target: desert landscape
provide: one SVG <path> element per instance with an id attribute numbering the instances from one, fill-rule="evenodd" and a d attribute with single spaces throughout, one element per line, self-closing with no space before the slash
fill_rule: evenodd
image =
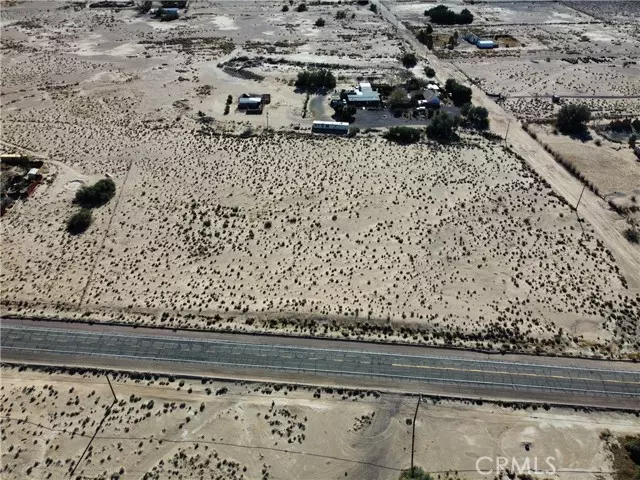
<path id="1" fill-rule="evenodd" d="M 296 73 L 311 60 L 332 65 L 341 83 L 353 84 L 360 78 L 394 78 L 405 74 L 397 56 L 409 47 L 394 37 L 391 25 L 365 5 L 337 5 L 310 5 L 305 11 L 265 2 L 213 5 L 195 1 L 185 18 L 164 23 L 130 9 L 92 8 L 72 3 L 9 2 L 3 9 L 2 131 L 5 151 L 21 150 L 46 160 L 46 179 L 30 199 L 4 217 L 3 306 L 10 315 L 74 318 L 156 325 L 251 331 L 260 330 L 504 349 L 622 356 L 633 355 L 639 348 L 640 299 L 634 274 L 623 268 L 594 231 L 521 159 L 496 141 L 468 132 L 459 144 L 398 146 L 383 139 L 373 128 L 350 140 L 306 135 L 314 114 L 305 116 L 306 100 L 292 88 Z M 69 235 L 64 229 L 76 190 L 106 176 L 115 181 L 116 198 L 94 212 L 94 223 L 84 235 Z M 269 92 L 272 100 L 265 115 L 247 115 L 235 109 L 224 115 L 227 98 L 248 91 Z M 634 198 L 635 176 L 626 176 L 626 196 Z M 339 30 L 313 26 L 318 15 Z"/>
<path id="2" fill-rule="evenodd" d="M 640 358 L 640 122 L 640 3 L 628 1 L 501 2 L 331 1 L 44 1 L 0 0 L 2 211 L 1 323 L 12 322 L 13 338 L 0 337 L 5 352 L 0 371 L 0 477 L 10 479 L 304 479 L 457 480 L 492 479 L 632 480 L 638 475 L 639 413 L 589 399 L 638 398 L 635 364 Z M 295 373 L 259 374 L 266 360 L 252 360 L 242 377 L 224 352 L 258 358 L 262 345 L 247 343 L 242 352 L 224 343 L 241 333 L 264 344 L 328 341 L 327 360 L 342 377 Z M 80 322 L 96 346 L 123 344 L 114 327 L 140 339 L 148 358 L 114 348 L 97 363 L 73 355 L 73 340 L 63 322 Z M 161 338 L 179 330 L 184 348 L 200 359 L 215 351 L 216 359 L 187 375 Z M 438 368 L 402 354 L 377 365 L 353 351 L 402 347 L 418 358 L 426 345 L 437 347 Z M 344 357 L 373 377 L 386 365 L 390 391 L 364 389 Z M 580 136 L 561 131 L 559 117 L 569 107 L 588 109 Z M 478 389 L 444 398 L 452 369 L 469 375 Z M 457 25 L 436 24 L 424 12 L 439 4 L 472 21 Z M 293 348 L 292 364 L 318 361 L 309 349 Z M 38 335 L 57 321 L 59 345 Z M 216 343 L 192 343 L 198 335 L 227 336 Z M 334 134 L 318 134 L 318 122 L 333 121 Z M 415 462 L 432 476 L 410 471 L 413 435 Z M 535 476 L 515 467 L 536 458 Z M 450 136 L 433 137 L 438 121 L 451 130 Z M 482 398 L 478 391 L 509 391 L 509 396 Z M 50 350 L 21 348 L 25 339 Z M 474 353 L 474 364 L 450 361 Z M 522 354 L 505 369 L 507 353 Z M 404 367 L 421 372 L 398 379 Z M 355 350 L 338 350 L 339 338 Z M 496 48 L 478 49 L 480 39 Z M 21 337 L 28 319 L 32 333 Z"/>
<path id="3" fill-rule="evenodd" d="M 395 479 L 409 466 L 413 423 L 418 397 L 334 387 L 319 388 L 290 385 L 184 379 L 150 375 L 109 374 L 116 400 L 104 374 L 51 369 L 44 371 L 4 366 L 1 372 L 2 477 L 8 479 L 39 478 L 62 479 L 75 468 L 74 478 L 147 478 L 285 479 L 316 478 Z M 505 470 L 488 475 L 476 472 L 477 458 L 486 457 L 480 465 L 482 471 L 497 470 L 491 459 L 498 456 L 513 458 L 521 465 L 538 457 L 540 471 L 557 471 L 547 477 L 578 480 L 610 478 L 611 470 L 621 464 L 618 440 L 637 433 L 638 421 L 636 414 L 605 412 L 585 413 L 554 407 L 520 407 L 423 398 L 415 420 L 415 464 L 428 467 L 433 476 L 442 480 L 494 478 Z M 96 431 L 95 437 L 79 465 L 75 466 Z"/>

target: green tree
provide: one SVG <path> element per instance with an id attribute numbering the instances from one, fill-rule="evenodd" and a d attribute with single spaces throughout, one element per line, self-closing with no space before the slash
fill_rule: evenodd
<path id="1" fill-rule="evenodd" d="M 320 27 L 321 27 L 325 26 L 325 20 L 321 18 L 318 18 L 315 23 L 315 26 Z"/>
<path id="2" fill-rule="evenodd" d="M 284 12 L 288 12 L 289 10 L 289 6 L 287 5 L 285 5 L 283 6 L 281 11 Z"/>
<path id="3" fill-rule="evenodd" d="M 115 196 L 116 188 L 115 184 L 112 179 L 108 178 L 106 179 L 102 179 L 90 186 L 82 186 L 76 193 L 75 198 L 75 202 L 85 208 L 92 208 L 101 206 L 107 203 Z"/>
<path id="4" fill-rule="evenodd" d="M 422 78 L 417 78 L 419 77 L 412 76 L 407 82 L 406 84 L 409 91 L 417 90 L 421 90 L 427 87 L 428 81 Z"/>
<path id="5" fill-rule="evenodd" d="M 586 124 L 590 119 L 591 113 L 586 104 L 567 104 L 562 106 L 557 118 L 556 125 L 559 131 L 564 134 L 571 135 L 575 135 L 583 133 L 586 131 Z"/>
<path id="6" fill-rule="evenodd" d="M 345 19 L 347 15 L 347 11 L 345 10 L 338 10 L 336 13 L 335 18 L 338 19 Z"/>
<path id="7" fill-rule="evenodd" d="M 471 107 L 468 111 L 466 117 L 470 124 L 475 128 L 479 130 L 484 130 L 488 129 L 489 125 L 488 112 L 486 108 L 482 107 Z"/>
<path id="8" fill-rule="evenodd" d="M 434 69 L 431 67 L 428 66 L 424 68 L 424 72 L 427 77 L 430 78 L 431 78 L 435 77 L 436 73 Z"/>
<path id="9" fill-rule="evenodd" d="M 442 143 L 450 143 L 457 139 L 456 130 L 459 124 L 459 119 L 439 110 L 433 117 L 433 118 L 426 128 L 426 133 L 428 138 Z"/>
<path id="10" fill-rule="evenodd" d="M 66 229 L 70 234 L 75 235 L 82 233 L 88 229 L 92 222 L 92 214 L 90 209 L 83 208 L 77 212 L 70 217 L 67 222 Z"/>
<path id="11" fill-rule="evenodd" d="M 448 79 L 445 84 L 445 90 L 450 96 L 455 106 L 461 106 L 467 103 L 471 102 L 472 95 L 472 91 L 470 88 L 458 83 L 455 79 Z"/>
<path id="12" fill-rule="evenodd" d="M 307 7 L 305 3 L 300 3 L 296 9 L 299 12 L 303 12 L 307 11 Z"/>
<path id="13" fill-rule="evenodd" d="M 389 97 L 387 101 L 389 107 L 393 110 L 397 110 L 405 108 L 409 105 L 409 100 L 404 90 L 398 88 L 393 91 Z"/>
<path id="14" fill-rule="evenodd" d="M 429 50 L 433 50 L 434 44 L 433 36 L 432 35 L 428 35 L 425 40 L 425 44 Z"/>
<path id="15" fill-rule="evenodd" d="M 402 65 L 406 68 L 412 68 L 416 66 L 417 62 L 417 58 L 415 54 L 413 53 L 405 53 L 401 58 Z"/>
<path id="16" fill-rule="evenodd" d="M 377 5 L 373 4 L 371 4 L 370 7 L 370 11 L 374 12 L 372 13 L 377 13 Z"/>
<path id="17" fill-rule="evenodd" d="M 431 24 L 428 24 L 426 28 L 426 34 L 431 35 L 432 35 L 434 31 L 433 28 Z"/>
<path id="18" fill-rule="evenodd" d="M 334 116 L 337 121 L 352 122 L 354 119 L 357 110 L 355 106 L 351 105 L 338 104 L 335 108 L 335 116 Z"/>

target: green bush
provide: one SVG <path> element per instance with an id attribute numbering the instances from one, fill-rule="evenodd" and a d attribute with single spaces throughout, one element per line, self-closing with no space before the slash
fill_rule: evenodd
<path id="1" fill-rule="evenodd" d="M 370 7 L 370 11 L 374 12 L 372 13 L 377 13 L 377 6 L 375 4 L 371 4 Z"/>
<path id="2" fill-rule="evenodd" d="M 299 12 L 303 12 L 307 11 L 307 7 L 305 3 L 300 3 L 296 9 Z"/>
<path id="3" fill-rule="evenodd" d="M 557 118 L 556 125 L 559 131 L 564 134 L 571 135 L 576 135 L 584 133 L 586 130 L 586 123 L 591 119 L 591 113 L 586 104 L 568 104 L 562 106 Z"/>
<path id="4" fill-rule="evenodd" d="M 71 234 L 76 235 L 82 233 L 88 229 L 92 222 L 92 214 L 90 209 L 83 208 L 71 216 L 67 222 L 67 231 Z"/>
<path id="5" fill-rule="evenodd" d="M 325 24 L 325 20 L 321 18 L 318 18 L 315 23 L 315 26 L 318 27 L 323 27 Z"/>
<path id="6" fill-rule="evenodd" d="M 109 202 L 114 197 L 116 190 L 116 186 L 112 179 L 106 178 L 108 179 L 102 179 L 90 186 L 83 186 L 76 192 L 75 201 L 76 203 L 85 208 L 92 208 L 101 206 Z"/>
<path id="7" fill-rule="evenodd" d="M 414 466 L 414 467 L 403 471 L 401 475 L 400 480 L 433 480 L 432 476 L 424 471 L 421 467 Z"/>
<path id="8" fill-rule="evenodd" d="M 309 91 L 315 91 L 320 88 L 334 89 L 336 85 L 336 80 L 333 74 L 328 69 L 322 69 L 320 70 L 310 71 L 306 70 L 298 73 L 298 76 L 295 85 L 298 89 Z"/>
<path id="9" fill-rule="evenodd" d="M 420 130 L 414 128 L 403 126 L 394 126 L 389 129 L 384 135 L 387 140 L 402 144 L 414 143 L 420 140 L 421 135 Z"/>
<path id="10" fill-rule="evenodd" d="M 627 451 L 631 460 L 637 465 L 640 466 L 640 437 L 636 437 L 628 440 L 624 443 L 624 447 Z"/>
<path id="11" fill-rule="evenodd" d="M 289 10 L 289 6 L 287 5 L 285 5 L 283 6 L 281 11 L 284 12 L 288 12 Z"/>
<path id="12" fill-rule="evenodd" d="M 433 117 L 430 124 L 426 128 L 426 133 L 428 138 L 442 143 L 450 143 L 457 139 L 456 130 L 459 124 L 459 119 L 439 110 Z"/>
<path id="13" fill-rule="evenodd" d="M 637 244 L 640 243 L 640 232 L 635 228 L 627 228 L 624 233 L 625 237 L 629 242 Z"/>
<path id="14" fill-rule="evenodd" d="M 338 19 L 345 19 L 347 15 L 347 11 L 345 10 L 338 10 L 336 13 L 335 18 Z"/>
<path id="15" fill-rule="evenodd" d="M 427 66 L 424 70 L 425 74 L 428 78 L 432 78 L 435 77 L 436 73 L 434 69 L 431 67 Z"/>

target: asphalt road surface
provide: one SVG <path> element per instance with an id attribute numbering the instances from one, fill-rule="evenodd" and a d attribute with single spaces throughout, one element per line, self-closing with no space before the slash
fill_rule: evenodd
<path id="1" fill-rule="evenodd" d="M 325 376 L 392 380 L 399 383 L 412 382 L 424 387 L 431 385 L 453 385 L 471 393 L 484 390 L 517 392 L 521 398 L 554 398 L 548 394 L 558 394 L 565 398 L 587 396 L 612 400 L 624 399 L 626 405 L 640 405 L 640 367 L 624 365 L 619 368 L 596 368 L 591 364 L 583 366 L 574 364 L 562 365 L 563 359 L 524 357 L 525 361 L 506 361 L 499 357 L 486 360 L 465 356 L 450 350 L 439 352 L 433 349 L 425 349 L 430 354 L 419 354 L 424 350 L 357 344 L 335 343 L 339 348 L 318 348 L 310 345 L 313 340 L 298 344 L 277 338 L 253 337 L 251 341 L 233 341 L 233 334 L 219 338 L 187 332 L 175 333 L 125 327 L 80 326 L 72 325 L 65 327 L 34 326 L 35 322 L 22 324 L 4 321 L 0 327 L 0 346 L 3 359 L 19 360 L 24 357 L 36 362 L 40 358 L 56 358 L 86 362 L 89 367 L 94 359 L 101 359 L 101 365 L 135 365 L 137 363 L 197 365 L 200 371 L 208 369 L 235 371 L 239 369 L 256 373 L 271 371 L 285 372 L 295 377 Z M 331 341 L 316 342 L 322 345 L 333 345 Z"/>

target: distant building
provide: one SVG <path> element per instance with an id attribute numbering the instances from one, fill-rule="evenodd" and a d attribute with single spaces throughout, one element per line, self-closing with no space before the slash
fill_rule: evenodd
<path id="1" fill-rule="evenodd" d="M 358 107 L 362 107 L 366 106 L 373 107 L 377 107 L 381 105 L 381 102 L 379 93 L 373 90 L 370 83 L 366 82 L 361 82 L 357 88 L 347 93 L 347 102 L 351 105 Z"/>
<path id="2" fill-rule="evenodd" d="M 325 121 L 314 121 L 312 127 L 312 132 L 317 133 L 344 134 L 348 134 L 349 128 L 349 123 L 345 122 Z"/>

